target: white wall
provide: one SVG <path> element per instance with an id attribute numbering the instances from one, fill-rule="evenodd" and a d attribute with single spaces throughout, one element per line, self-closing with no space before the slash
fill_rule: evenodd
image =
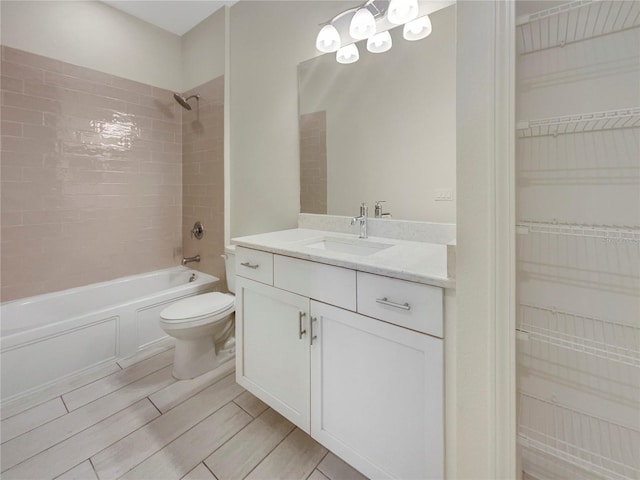
<path id="1" fill-rule="evenodd" d="M 316 55 L 315 42 L 318 24 L 327 20 L 350 5 L 344 2 L 318 1 L 291 2 L 287 1 L 241 1 L 231 7 L 229 22 L 229 64 L 231 193 L 231 237 L 295 227 L 299 210 L 299 162 L 297 64 Z"/>
<path id="2" fill-rule="evenodd" d="M 457 214 L 456 285 L 457 315 L 455 326 L 455 365 L 453 370 L 447 365 L 446 374 L 454 402 L 447 401 L 447 409 L 455 408 L 455 444 L 447 443 L 447 478 L 466 479 L 500 479 L 515 478 L 515 405 L 514 342 L 515 326 L 512 309 L 513 296 L 513 153 L 513 98 L 511 53 L 513 14 L 511 2 L 469 1 L 457 3 Z"/>
<path id="3" fill-rule="evenodd" d="M 3 1 L 0 5 L 2 10 L 1 43 L 8 46 L 159 87 L 178 91 L 182 91 L 181 54 L 181 42 L 179 37 L 97 1 Z"/>
<path id="4" fill-rule="evenodd" d="M 225 73 L 225 20 L 226 8 L 221 8 L 190 30 L 181 37 L 182 71 L 182 92 L 189 90 Z"/>

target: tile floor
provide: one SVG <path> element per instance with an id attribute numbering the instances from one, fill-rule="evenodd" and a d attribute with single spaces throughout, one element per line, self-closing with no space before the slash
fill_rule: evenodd
<path id="1" fill-rule="evenodd" d="M 153 348 L 81 376 L 49 387 L 29 397 L 1 405 L 0 444 L 0 463 L 2 480 L 19 479 L 143 479 L 234 480 L 239 479 L 362 480 L 363 476 L 248 392 L 235 383 L 234 363 L 230 362 L 194 380 L 176 381 L 171 375 L 173 349 L 167 345 Z"/>

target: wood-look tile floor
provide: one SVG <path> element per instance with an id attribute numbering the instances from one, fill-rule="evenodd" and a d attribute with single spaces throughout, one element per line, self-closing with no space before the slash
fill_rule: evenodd
<path id="1" fill-rule="evenodd" d="M 233 362 L 228 362 L 217 369 L 194 380 L 177 381 L 171 377 L 173 350 L 170 346 L 159 346 L 79 377 L 49 387 L 31 396 L 1 406 L 0 445 L 1 479 L 55 479 L 102 480 L 123 478 L 160 480 L 165 479 L 212 480 L 260 479 L 361 480 L 363 476 L 236 383 Z"/>

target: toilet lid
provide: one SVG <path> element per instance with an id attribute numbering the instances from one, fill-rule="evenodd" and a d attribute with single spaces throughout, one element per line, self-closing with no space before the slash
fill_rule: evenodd
<path id="1" fill-rule="evenodd" d="M 196 295 L 179 301 L 169 306 L 160 313 L 161 319 L 172 321 L 186 321 L 194 318 L 216 314 L 228 310 L 234 305 L 235 297 L 231 295 L 218 292 L 209 293 Z"/>

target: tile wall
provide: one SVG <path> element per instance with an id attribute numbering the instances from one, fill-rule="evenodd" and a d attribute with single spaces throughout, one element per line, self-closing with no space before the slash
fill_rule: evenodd
<path id="1" fill-rule="evenodd" d="M 300 159 L 301 193 L 300 197 L 301 207 L 302 213 L 327 214 L 327 157 L 326 134 L 326 111 L 319 111 L 300 115 Z"/>
<path id="2" fill-rule="evenodd" d="M 193 268 L 213 275 L 221 279 L 225 279 L 225 270 L 224 261 L 221 257 L 224 251 L 224 76 L 220 76 L 185 93 L 185 97 L 195 94 L 200 94 L 200 100 L 190 99 L 191 111 L 184 110 L 182 127 L 183 143 L 183 155 L 182 174 L 183 178 L 182 239 L 185 256 L 201 255 L 201 262 L 188 265 Z M 189 234 L 196 220 L 202 222 L 205 229 L 204 237 L 199 241 Z"/>
<path id="3" fill-rule="evenodd" d="M 3 46 L 0 113 L 1 117 L 1 300 L 5 301 L 177 265 L 181 257 L 182 175 L 182 108 L 172 99 L 172 92 Z M 193 142 L 192 153 L 196 154 L 198 142 Z"/>

